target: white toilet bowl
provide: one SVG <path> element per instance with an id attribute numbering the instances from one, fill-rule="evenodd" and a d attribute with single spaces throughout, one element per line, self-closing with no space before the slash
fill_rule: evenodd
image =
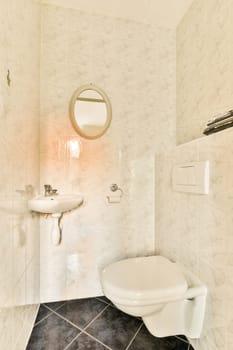
<path id="1" fill-rule="evenodd" d="M 155 336 L 160 337 L 183 334 L 191 338 L 199 338 L 201 333 L 204 319 L 207 289 L 194 275 L 181 266 L 161 256 L 151 256 L 147 257 L 140 257 L 127 259 L 116 262 L 108 266 L 102 271 L 101 280 L 104 294 L 111 300 L 116 307 L 128 314 L 141 317 L 149 331 Z"/>

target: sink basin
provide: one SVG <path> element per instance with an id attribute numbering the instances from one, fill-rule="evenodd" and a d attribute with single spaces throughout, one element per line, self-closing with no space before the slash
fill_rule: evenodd
<path id="1" fill-rule="evenodd" d="M 71 210 L 77 208 L 83 204 L 83 197 L 79 195 L 73 194 L 63 194 L 65 195 L 44 196 L 42 195 L 29 200 L 28 202 L 28 206 L 29 210 L 41 213 L 50 214 L 63 213 Z"/>

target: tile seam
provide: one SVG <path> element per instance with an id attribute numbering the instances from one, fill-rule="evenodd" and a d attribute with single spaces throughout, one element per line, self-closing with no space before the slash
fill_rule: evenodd
<path id="1" fill-rule="evenodd" d="M 143 322 L 142 322 L 132 338 L 129 343 L 125 349 L 126 350 L 128 350 L 136 337 L 141 329 L 143 325 Z"/>
<path id="2" fill-rule="evenodd" d="M 60 318 L 76 328 L 81 332 L 82 332 L 82 329 L 73 323 L 69 320 L 59 314 L 55 311 L 51 312 L 53 313 Z"/>
<path id="3" fill-rule="evenodd" d="M 64 349 L 65 350 L 67 350 L 68 349 L 71 344 L 72 346 L 72 343 L 83 333 L 81 332 L 75 337 L 74 338 Z"/>
<path id="4" fill-rule="evenodd" d="M 102 301 L 101 302 L 106 304 L 109 305 L 110 305 L 110 302 L 105 301 L 100 299 L 99 297 L 95 297 L 98 301 Z"/>
<path id="5" fill-rule="evenodd" d="M 50 313 L 34 324 L 33 328 L 37 326 L 37 325 L 41 323 L 46 319 L 53 313 L 51 311 Z"/>
<path id="6" fill-rule="evenodd" d="M 61 305 L 59 306 L 55 309 L 54 310 L 47 305 L 43 303 L 42 305 L 51 311 L 56 311 L 61 308 L 61 307 L 65 305 L 66 301 Z"/>
<path id="7" fill-rule="evenodd" d="M 106 349 L 111 350 L 113 349 L 111 348 L 106 344 L 102 342 L 97 338 L 90 334 L 85 330 L 83 330 L 82 333 L 87 335 L 88 336 L 102 345 L 103 345 Z"/>
<path id="8" fill-rule="evenodd" d="M 65 317 L 61 315 L 55 311 L 52 311 L 52 313 L 53 313 L 59 317 L 73 326 L 82 332 L 83 331 L 93 322 L 107 309 L 109 305 L 106 305 L 102 311 L 101 309 L 101 313 L 100 311 L 97 316 L 96 316 L 83 328 L 80 327 L 75 324 L 71 321 Z"/>
<path id="9" fill-rule="evenodd" d="M 178 336 L 173 336 L 176 338 L 182 341 L 187 344 L 190 344 L 188 340 L 185 340 L 181 338 Z"/>
<path id="10" fill-rule="evenodd" d="M 84 332 L 98 317 L 110 306 L 108 303 L 108 306 L 107 304 L 101 312 L 99 312 L 99 314 L 92 319 L 83 329 Z"/>

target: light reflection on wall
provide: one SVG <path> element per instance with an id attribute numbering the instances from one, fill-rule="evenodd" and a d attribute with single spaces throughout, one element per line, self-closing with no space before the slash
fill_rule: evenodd
<path id="1" fill-rule="evenodd" d="M 67 142 L 67 147 L 69 155 L 70 158 L 74 158 L 79 159 L 81 151 L 81 142 L 77 139 L 72 139 Z"/>

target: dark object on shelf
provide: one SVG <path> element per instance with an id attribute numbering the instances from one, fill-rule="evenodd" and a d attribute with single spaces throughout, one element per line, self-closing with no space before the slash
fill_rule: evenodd
<path id="1" fill-rule="evenodd" d="M 229 117 L 233 117 L 233 110 L 230 110 L 221 114 L 216 115 L 218 116 L 213 117 L 213 119 L 208 121 L 207 124 L 207 126 L 209 126 L 221 121 L 228 119 Z"/>
<path id="2" fill-rule="evenodd" d="M 231 122 L 227 122 L 221 125 L 214 125 L 214 123 L 211 127 L 207 127 L 203 132 L 203 134 L 207 135 L 218 132 L 219 131 L 220 131 L 233 126 L 233 121 L 229 121 Z"/>

